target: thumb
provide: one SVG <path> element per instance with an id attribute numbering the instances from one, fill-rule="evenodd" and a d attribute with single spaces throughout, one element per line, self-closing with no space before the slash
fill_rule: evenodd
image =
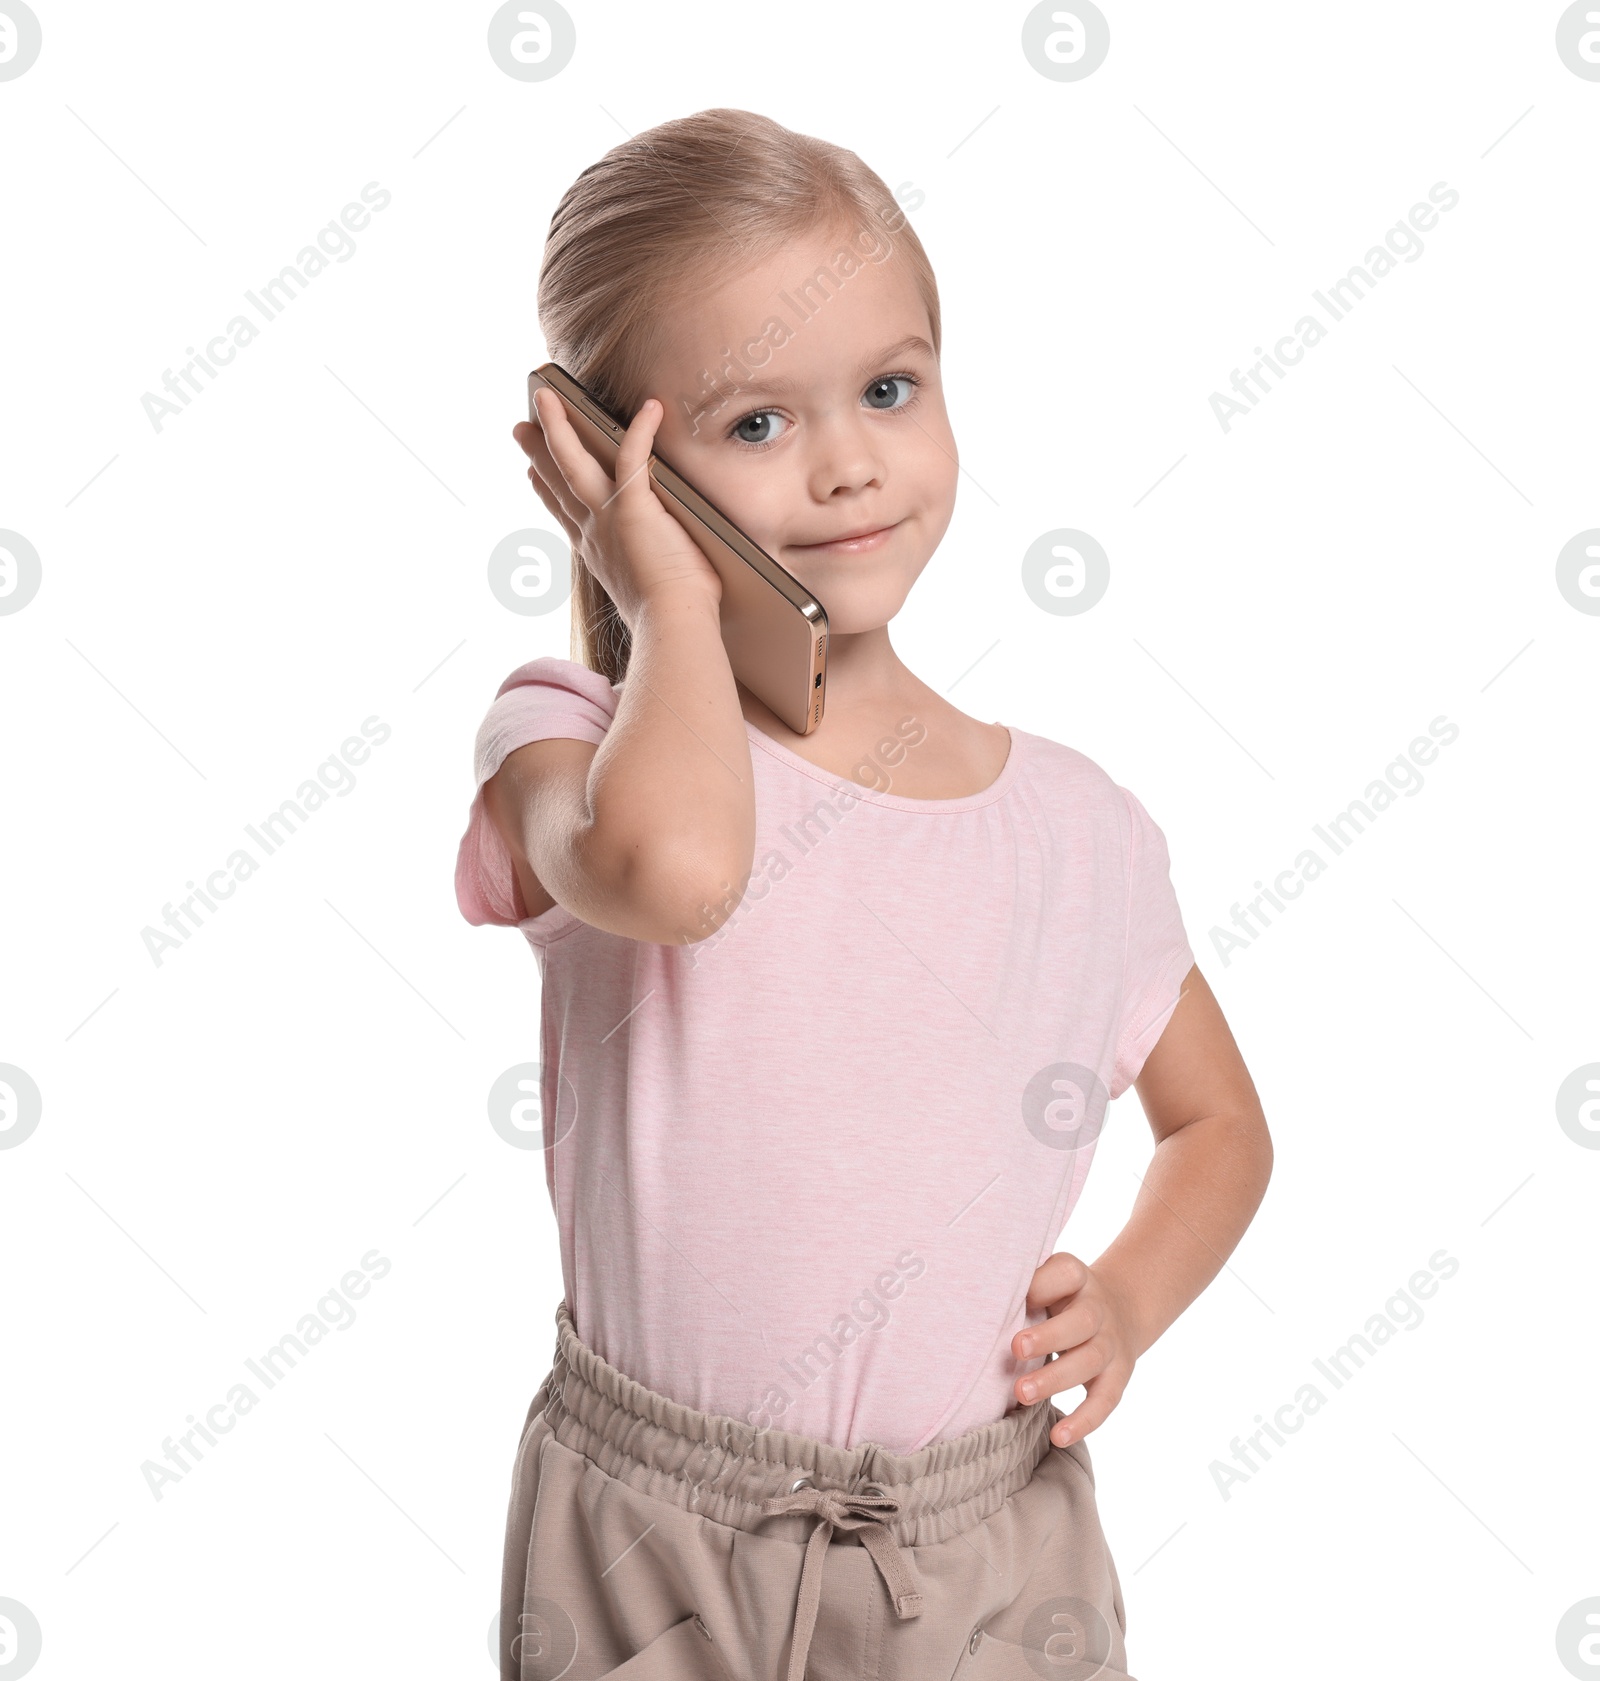
<path id="1" fill-rule="evenodd" d="M 617 496 L 628 495 L 632 500 L 642 493 L 649 494 L 650 486 L 646 469 L 658 424 L 664 411 L 659 400 L 652 397 L 645 400 L 629 425 L 619 448 L 615 472 Z"/>

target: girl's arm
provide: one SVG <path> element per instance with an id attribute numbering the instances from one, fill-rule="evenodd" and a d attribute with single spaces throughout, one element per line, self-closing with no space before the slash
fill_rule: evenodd
<path id="1" fill-rule="evenodd" d="M 1197 966 L 1185 977 L 1180 1000 L 1134 1084 L 1157 1144 L 1128 1223 L 1093 1265 L 1093 1272 L 1124 1302 L 1135 1358 L 1151 1346 L 1216 1276 L 1246 1230 L 1264 1196 L 1273 1164 L 1273 1150 L 1259 1096 L 1219 1005 Z"/>
<path id="2" fill-rule="evenodd" d="M 1013 1337 L 1012 1353 L 1022 1360 L 1053 1353 L 1058 1357 L 1019 1378 L 1015 1393 L 1022 1404 L 1081 1385 L 1086 1399 L 1052 1427 L 1051 1440 L 1061 1445 L 1100 1426 L 1120 1400 L 1135 1363 L 1218 1273 L 1255 1215 L 1270 1177 L 1274 1154 L 1258 1094 L 1217 1001 L 1197 966 L 1186 975 L 1178 1003 L 1134 1084 L 1158 1144 L 1128 1222 L 1093 1265 L 1065 1252 L 1052 1255 L 1036 1270 L 1026 1299 L 1030 1309 L 1044 1308 L 1050 1316 Z"/>
<path id="3" fill-rule="evenodd" d="M 719 604 L 702 590 L 651 598 L 634 620 L 632 653 L 614 719 L 599 745 L 563 738 L 535 741 L 513 751 L 485 786 L 486 806 L 510 852 L 526 916 L 536 915 L 557 902 L 594 927 L 646 942 L 675 943 L 706 938 L 744 892 L 754 848 L 754 805 L 749 743 L 719 628 Z"/>
<path id="4" fill-rule="evenodd" d="M 645 469 L 661 405 L 649 399 L 629 426 L 617 457 L 615 481 L 584 448 L 556 398 L 541 390 L 535 404 L 540 424 L 522 423 L 514 430 L 533 461 L 529 477 L 573 544 L 574 564 L 588 565 L 610 594 L 630 634 L 630 654 L 614 717 L 599 745 L 562 738 L 531 742 L 513 751 L 485 785 L 485 806 L 510 851 L 524 915 L 536 915 L 558 902 L 591 926 L 639 940 L 664 944 L 703 939 L 725 918 L 748 884 L 755 834 L 753 779 L 746 723 L 720 631 L 720 579 L 709 562 L 657 500 Z"/>

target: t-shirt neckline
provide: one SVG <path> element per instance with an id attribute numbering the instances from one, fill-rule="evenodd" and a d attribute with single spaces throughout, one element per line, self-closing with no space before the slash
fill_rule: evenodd
<path id="1" fill-rule="evenodd" d="M 920 799 L 878 791 L 825 770 L 775 740 L 746 719 L 747 734 L 751 742 L 794 770 L 837 791 L 847 792 L 865 802 L 900 811 L 939 814 L 955 813 L 985 806 L 1003 798 L 1018 777 L 1025 732 L 1004 724 L 1010 740 L 1008 755 L 997 778 L 986 788 L 969 795 L 938 799 Z"/>

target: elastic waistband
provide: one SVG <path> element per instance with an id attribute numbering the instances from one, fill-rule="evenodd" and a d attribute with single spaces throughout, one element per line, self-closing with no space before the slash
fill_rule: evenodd
<path id="1" fill-rule="evenodd" d="M 900 1456 L 871 1441 L 848 1449 L 779 1428 L 758 1429 L 730 1416 L 706 1413 L 669 1399 L 610 1365 L 578 1337 L 565 1299 L 556 1308 L 557 1340 L 554 1364 L 542 1387 L 544 1415 L 557 1439 L 630 1487 L 729 1526 L 806 1541 L 813 1526 L 804 1510 L 774 1513 L 767 1502 L 785 1502 L 800 1483 L 875 1507 L 873 1489 L 891 1497 L 875 1520 L 899 1546 L 932 1546 L 985 1520 L 1030 1481 L 1039 1462 L 1052 1450 L 1048 1431 L 1060 1414 L 1048 1396 L 961 1435 Z"/>

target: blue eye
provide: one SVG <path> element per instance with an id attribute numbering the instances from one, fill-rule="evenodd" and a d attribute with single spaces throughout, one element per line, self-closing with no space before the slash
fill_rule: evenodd
<path id="1" fill-rule="evenodd" d="M 727 436 L 742 448 L 755 451 L 770 447 L 784 435 L 783 431 L 772 431 L 775 424 L 787 429 L 793 423 L 775 410 L 765 409 L 748 413 L 730 427 Z M 877 412 L 895 412 L 906 409 L 915 401 L 921 380 L 914 375 L 892 375 L 878 377 L 865 388 L 862 402 Z M 899 390 L 906 388 L 903 396 Z"/>
<path id="2" fill-rule="evenodd" d="M 917 382 L 910 376 L 883 376 L 867 387 L 864 397 L 869 406 L 881 409 L 891 409 L 904 406 L 911 401 Z M 897 401 L 894 387 L 903 386 L 908 388 L 906 396 Z"/>
<path id="3" fill-rule="evenodd" d="M 788 422 L 773 410 L 763 410 L 747 415 L 734 425 L 730 434 L 744 444 L 755 447 L 762 447 L 777 440 L 770 430 L 773 422 L 778 421 L 787 426 Z M 754 428 L 756 436 L 746 432 L 745 428 Z"/>

